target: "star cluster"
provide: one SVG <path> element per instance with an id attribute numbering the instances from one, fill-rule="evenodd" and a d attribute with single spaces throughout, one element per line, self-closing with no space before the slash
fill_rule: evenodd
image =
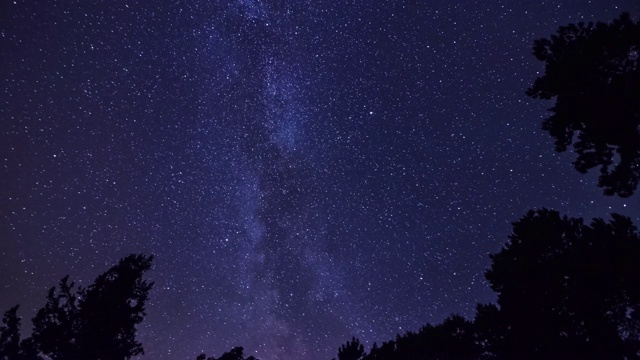
<path id="1" fill-rule="evenodd" d="M 635 1 L 258 1 L 14 1 L 1 4 L 0 122 L 0 307 L 22 304 L 19 314 L 28 320 L 44 302 L 46 290 L 67 273 L 84 285 L 128 253 L 141 252 L 156 255 L 150 278 L 156 282 L 139 336 L 149 359 L 192 359 L 202 351 L 218 355 L 237 345 L 263 359 L 330 359 L 340 344 L 354 335 L 370 345 L 457 313 L 472 317 L 476 303 L 495 300 L 483 277 L 489 258 L 506 241 L 511 224 L 531 208 L 550 207 L 572 216 L 603 217 L 615 211 L 640 221 L 636 200 L 605 197 L 595 185 L 597 174 L 579 175 L 571 166 L 573 155 L 553 153 L 552 139 L 539 128 L 550 104 L 531 100 L 523 93 L 543 69 L 530 53 L 534 39 L 552 34 L 558 26 L 577 21 L 609 21 L 626 9 L 637 17 L 640 7 Z"/>

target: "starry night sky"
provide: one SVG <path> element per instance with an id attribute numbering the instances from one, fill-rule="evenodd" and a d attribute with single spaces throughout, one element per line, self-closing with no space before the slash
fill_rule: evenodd
<path id="1" fill-rule="evenodd" d="M 482 275 L 491 262 L 486 254 L 498 251 L 510 233 L 510 225 L 532 208 L 549 207 L 571 216 L 604 217 L 616 211 L 640 222 L 637 197 L 626 199 L 607 197 L 595 186 L 597 173 L 581 175 L 572 168 L 573 154 L 554 154 L 552 138 L 539 128 L 552 103 L 528 99 L 523 93 L 544 68 L 531 54 L 533 39 L 550 35 L 569 22 L 613 19 L 626 9 L 637 19 L 640 3 L 633 1 L 284 1 L 1 1 L 0 11 L 0 311 L 20 302 L 25 332 L 36 309 L 44 305 L 46 290 L 67 273 L 84 286 L 131 251 L 155 255 L 154 269 L 147 276 L 156 282 L 139 335 L 149 359 L 192 359 L 202 351 L 218 356 L 237 344 L 264 360 L 326 360 L 336 355 L 338 347 L 354 334 L 368 345 L 443 319 L 453 311 L 472 318 L 476 303 L 495 300 Z"/>

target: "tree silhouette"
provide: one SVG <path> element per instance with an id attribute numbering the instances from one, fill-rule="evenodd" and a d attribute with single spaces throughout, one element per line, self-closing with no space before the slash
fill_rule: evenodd
<path id="1" fill-rule="evenodd" d="M 536 40 L 533 48 L 536 58 L 546 63 L 544 75 L 536 79 L 532 87 L 526 91 L 528 96 L 540 99 L 556 99 L 555 105 L 550 109 L 553 114 L 543 122 L 543 129 L 555 138 L 555 149 L 561 153 L 577 138 L 574 148 L 578 156 L 573 166 L 582 173 L 599 166 L 601 172 L 598 183 L 606 195 L 631 196 L 637 188 L 640 175 L 640 22 L 633 22 L 628 13 L 624 13 L 608 25 L 602 22 L 585 24 L 581 23 L 560 27 L 556 35 Z"/>
<path id="2" fill-rule="evenodd" d="M 498 293 L 497 305 L 478 305 L 475 320 L 471 322 L 455 314 L 436 326 L 428 324 L 415 333 L 409 332 L 379 346 L 375 344 L 364 360 L 507 359 L 640 359 L 640 234 L 629 218 L 612 213 L 612 220 L 593 219 L 589 225 L 579 218 L 562 217 L 557 211 L 544 209 L 530 212 L 513 224 L 513 231 L 501 252 L 491 255 L 492 265 L 485 275 L 493 290 Z M 348 342 L 339 349 L 353 348 L 353 342 Z"/>
<path id="3" fill-rule="evenodd" d="M 503 314 L 497 306 L 493 304 L 478 304 L 476 310 L 476 316 L 473 323 L 476 339 L 476 344 L 481 355 L 480 359 L 500 359 L 504 353 L 504 340 L 508 331 L 507 323 L 503 317 Z"/>
<path id="4" fill-rule="evenodd" d="M 38 350 L 49 356 L 54 360 L 61 359 L 69 359 L 78 357 L 78 347 L 76 339 L 79 331 L 79 319 L 77 297 L 73 292 L 74 283 L 68 283 L 69 276 L 68 275 L 60 280 L 57 291 L 56 287 L 52 287 L 47 294 L 47 302 L 43 308 L 39 310 L 33 320 L 34 326 L 32 336 L 34 342 Z"/>
<path id="5" fill-rule="evenodd" d="M 222 356 L 216 359 L 215 357 L 206 357 L 206 354 L 200 354 L 195 360 L 259 360 L 252 356 L 245 359 L 244 356 L 244 351 L 243 347 L 235 347 L 228 352 L 225 352 Z"/>
<path id="6" fill-rule="evenodd" d="M 640 346 L 640 240 L 636 229 L 628 218 L 613 213 L 610 223 L 597 218 L 588 226 L 580 219 L 561 217 L 557 211 L 544 210 L 532 211 L 513 225 L 513 232 L 504 248 L 497 254 L 491 255 L 492 265 L 485 275 L 493 290 L 498 293 L 499 315 L 494 308 L 484 308 L 479 311 L 478 329 L 483 323 L 482 338 L 493 342 L 494 349 L 502 347 L 504 358 L 545 359 L 575 358 L 588 359 L 637 359 Z M 487 315 L 495 316 L 493 330 Z"/>
<path id="7" fill-rule="evenodd" d="M 23 342 L 24 354 L 33 354 L 37 351 L 55 360 L 60 359 L 129 359 L 133 356 L 144 353 L 142 345 L 135 339 L 136 327 L 146 315 L 144 307 L 153 284 L 141 278 L 150 268 L 153 257 L 133 254 L 120 260 L 118 264 L 99 276 L 88 288 L 81 288 L 74 292 L 74 283 L 70 283 L 67 276 L 62 279 L 58 286 L 50 289 L 47 296 L 47 302 L 43 308 L 39 310 L 33 320 L 34 327 L 32 337 Z"/>
<path id="8" fill-rule="evenodd" d="M 146 257 L 142 255 L 131 255 L 120 260 L 118 264 L 99 276 L 92 285 L 82 291 L 78 314 L 78 325 L 79 329 L 77 341 L 84 346 L 79 347 L 81 358 L 86 359 L 106 358 L 111 359 L 128 359 L 132 356 L 144 353 L 142 344 L 135 339 L 137 324 L 141 323 L 145 315 L 145 304 L 153 284 L 142 279 L 142 275 L 151 268 L 152 256 Z"/>
<path id="9" fill-rule="evenodd" d="M 365 350 L 364 352 L 364 347 L 356 337 L 352 337 L 351 341 L 347 341 L 346 344 L 341 345 L 341 346 L 338 350 L 338 360 L 358 360 L 363 359 L 366 355 Z"/>
<path id="10" fill-rule="evenodd" d="M 8 360 L 17 358 L 20 350 L 20 319 L 17 315 L 18 306 L 15 306 L 5 312 L 2 320 L 3 324 L 0 328 L 0 360 Z"/>
<path id="11" fill-rule="evenodd" d="M 3 324 L 0 328 L 0 360 L 40 360 L 36 349 L 31 338 L 21 341 L 20 340 L 20 334 L 21 318 L 17 316 L 17 311 L 20 306 L 15 306 L 5 312 L 2 320 Z"/>
<path id="12" fill-rule="evenodd" d="M 365 359 L 370 360 L 389 360 L 397 358 L 396 353 L 397 348 L 395 340 L 391 340 L 383 343 L 379 348 L 375 342 L 370 352 Z"/>

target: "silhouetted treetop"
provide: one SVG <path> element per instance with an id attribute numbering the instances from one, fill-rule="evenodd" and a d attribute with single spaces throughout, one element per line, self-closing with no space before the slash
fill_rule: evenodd
<path id="1" fill-rule="evenodd" d="M 573 146 L 578 156 L 573 166 L 580 172 L 585 173 L 591 168 L 600 167 L 599 186 L 603 188 L 605 194 L 627 197 L 633 194 L 637 187 L 640 176 L 640 22 L 634 22 L 628 13 L 624 13 L 610 23 L 579 23 L 559 27 L 556 35 L 536 40 L 533 47 L 535 57 L 545 62 L 545 74 L 536 79 L 532 87 L 526 91 L 528 96 L 540 99 L 555 99 L 557 103 L 550 109 L 553 114 L 543 121 L 543 129 L 555 138 L 555 149 L 561 153 L 577 138 Z"/>
<path id="2" fill-rule="evenodd" d="M 79 331 L 78 302 L 78 296 L 73 292 L 74 282 L 69 283 L 69 276 L 68 275 L 60 280 L 58 287 L 52 287 L 47 294 L 47 302 L 44 307 L 40 309 L 32 320 L 34 326 L 32 336 L 38 350 L 54 359 L 67 359 L 77 356 L 76 338 Z"/>
<path id="3" fill-rule="evenodd" d="M 107 358 L 112 359 L 125 359 L 144 353 L 142 344 L 135 339 L 136 327 L 146 316 L 145 307 L 149 292 L 154 284 L 143 279 L 143 274 L 150 270 L 153 257 L 133 254 L 120 260 L 117 265 L 97 277 L 93 284 L 81 292 L 81 300 L 79 306 L 78 319 L 79 332 L 77 342 L 85 344 L 92 344 L 83 349 L 82 358 L 87 359 Z"/>
<path id="4" fill-rule="evenodd" d="M 338 351 L 338 360 L 358 360 L 363 359 L 366 354 L 364 350 L 364 345 L 360 343 L 359 339 L 352 337 L 351 341 L 347 341 L 346 344 L 341 345 Z"/>
<path id="5" fill-rule="evenodd" d="M 39 310 L 33 320 L 33 329 L 32 336 L 20 342 L 20 320 L 17 316 L 17 306 L 7 311 L 3 319 L 4 326 L 0 329 L 0 359 L 23 360 L 40 360 L 44 359 L 65 360 L 83 359 L 90 360 L 124 360 L 143 353 L 142 344 L 136 341 L 136 325 L 142 321 L 145 315 L 145 304 L 153 284 L 143 279 L 143 275 L 150 269 L 153 257 L 133 254 L 120 260 L 117 264 L 101 275 L 87 288 L 74 289 L 74 284 L 67 275 L 60 281 L 57 287 L 53 287 L 48 291 L 46 305 Z"/>

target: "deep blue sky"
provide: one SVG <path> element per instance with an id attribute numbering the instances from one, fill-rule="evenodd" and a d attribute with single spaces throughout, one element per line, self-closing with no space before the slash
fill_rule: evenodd
<path id="1" fill-rule="evenodd" d="M 523 93 L 543 69 L 530 53 L 533 41 L 570 22 L 613 19 L 626 9 L 637 19 L 640 3 L 633 1 L 230 1 L 1 1 L 0 14 L 0 310 L 20 302 L 25 324 L 45 301 L 46 290 L 67 273 L 84 285 L 131 251 L 156 255 L 150 278 L 156 282 L 140 333 L 148 359 L 188 359 L 203 351 L 216 356 L 238 344 L 264 360 L 328 360 L 337 353 L 337 347 L 354 334 L 369 345 L 456 313 L 471 317 L 476 303 L 495 300 L 483 277 L 489 253 L 498 251 L 510 232 L 510 225 L 532 208 L 549 207 L 571 216 L 604 217 L 615 211 L 639 221 L 638 199 L 606 198 L 595 185 L 595 174 L 579 175 L 571 166 L 573 154 L 555 154 L 550 136 L 539 129 L 550 103 L 530 100 Z"/>

